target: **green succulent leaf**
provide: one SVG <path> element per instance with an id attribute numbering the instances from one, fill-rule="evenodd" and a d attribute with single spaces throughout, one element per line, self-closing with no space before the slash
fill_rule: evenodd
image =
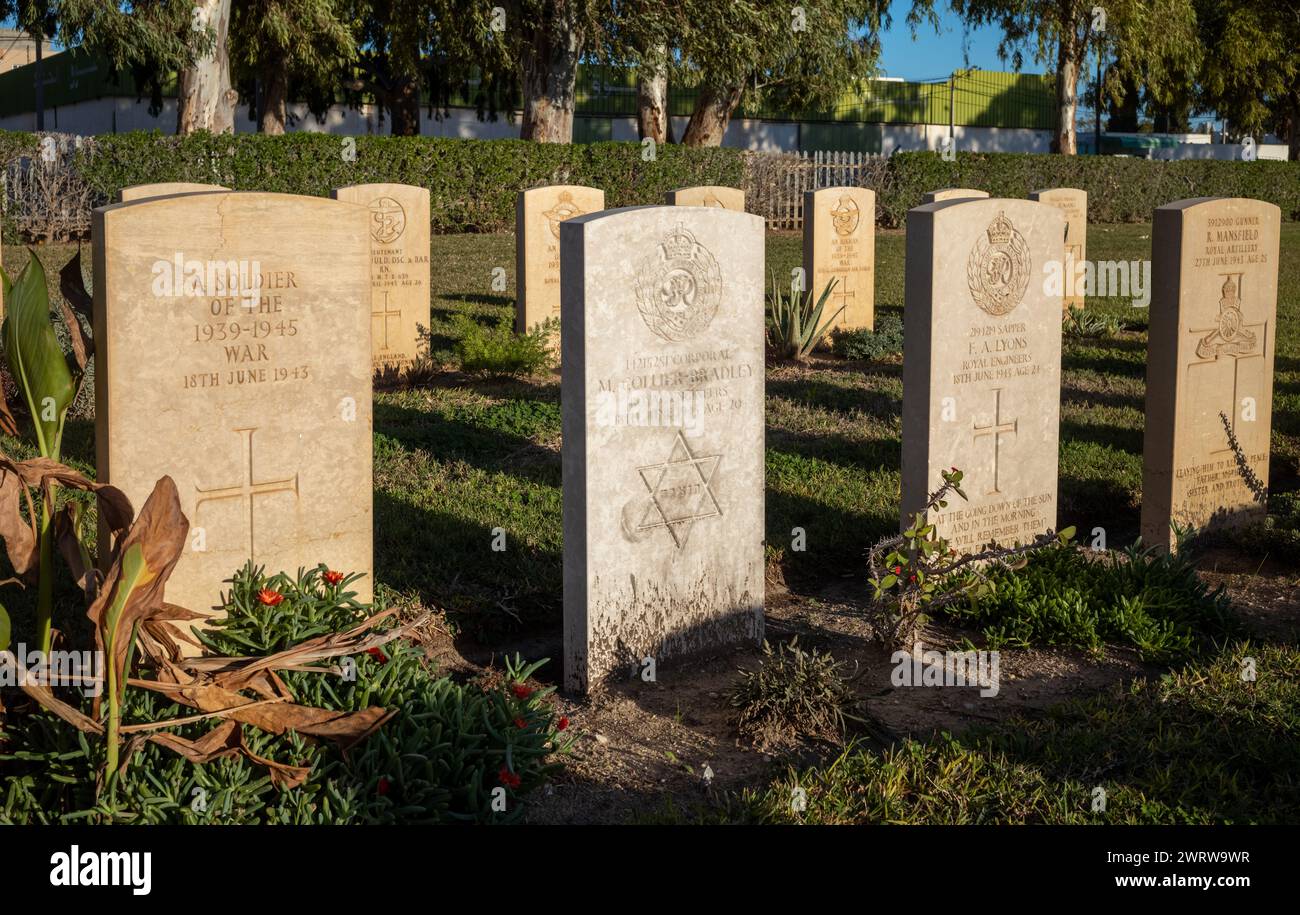
<path id="1" fill-rule="evenodd" d="M 65 415 L 76 395 L 78 379 L 70 367 L 51 323 L 46 274 L 37 256 L 30 251 L 28 265 L 13 283 L 4 275 L 6 314 L 3 329 L 4 351 L 13 380 L 25 399 L 32 418 L 39 450 L 44 457 L 58 458 Z"/>

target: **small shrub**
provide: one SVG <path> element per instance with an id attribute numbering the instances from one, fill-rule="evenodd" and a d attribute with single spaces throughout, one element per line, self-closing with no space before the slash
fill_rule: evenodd
<path id="1" fill-rule="evenodd" d="M 925 506 L 913 515 L 911 524 L 902 533 L 878 541 L 867 552 L 872 600 L 865 611 L 876 641 L 890 649 L 909 649 L 915 644 L 932 611 L 964 601 L 974 601 L 990 588 L 989 577 L 992 570 L 1010 570 L 1023 566 L 1027 554 L 1053 544 L 1067 542 L 1075 535 L 1072 526 L 1056 533 L 1049 530 L 1022 544 L 1007 547 L 992 543 L 973 553 L 959 553 L 939 532 L 929 514 L 947 507 L 949 493 L 968 500 L 960 485 L 964 474 L 956 467 L 941 472 L 942 485 L 928 496 Z"/>
<path id="2" fill-rule="evenodd" d="M 1123 328 L 1123 324 L 1117 316 L 1095 311 L 1091 311 L 1072 305 L 1063 317 L 1063 333 L 1068 337 L 1074 339 L 1102 339 L 1116 336 Z"/>
<path id="3" fill-rule="evenodd" d="M 1175 553 L 1146 551 L 1138 544 L 1121 553 L 1093 554 L 1074 548 L 1049 549 L 1036 554 L 1021 570 L 999 570 L 989 577 L 986 588 L 975 599 L 942 607 L 949 618 L 979 626 L 990 646 L 1068 645 L 1098 651 L 1106 643 L 1133 646 L 1145 659 L 1166 662 L 1194 656 L 1242 631 L 1223 588 L 1211 589 L 1200 578 L 1186 551 Z"/>
<path id="4" fill-rule="evenodd" d="M 676 821 L 705 820 L 717 822 L 847 824 L 1125 824 L 1294 823 L 1300 812 L 1300 654 L 1295 648 L 1237 644 L 1209 663 L 1197 663 L 1158 679 L 1114 686 L 1102 695 L 1061 705 L 1031 719 L 1017 719 L 956 738 L 946 734 L 931 741 L 903 740 L 881 753 L 855 743 L 829 763 L 802 770 L 791 768 L 766 789 L 723 795 L 715 809 L 693 816 L 670 810 Z M 1093 809 L 1094 791 L 1100 786 L 1106 793 L 1105 811 Z M 1252 682 L 1241 677 L 1247 657 L 1260 673 Z M 803 804 L 791 804 L 796 789 L 802 789 Z"/>
<path id="5" fill-rule="evenodd" d="M 245 724 L 242 728 L 244 745 L 262 759 L 311 769 L 306 781 L 296 789 L 277 788 L 265 768 L 241 756 L 195 765 L 151 743 L 140 746 L 117 781 L 113 801 L 96 799 L 95 780 L 104 763 L 105 745 L 43 711 L 5 719 L 0 741 L 0 823 L 70 823 L 296 824 L 494 822 L 517 820 L 522 811 L 521 799 L 557 769 L 556 755 L 569 751 L 565 720 L 556 718 L 549 698 L 554 688 L 538 688 L 529 681 L 545 660 L 526 665 L 516 658 L 494 680 L 462 685 L 433 673 L 422 649 L 402 638 L 352 657 L 353 676 L 322 670 L 283 670 L 279 675 L 298 703 L 347 713 L 378 705 L 394 713 L 378 730 L 345 752 L 331 743 L 307 740 L 291 732 L 279 737 Z M 266 655 L 313 637 L 350 628 L 373 611 L 347 590 L 357 576 L 327 585 L 324 566 L 291 576 L 246 568 L 232 578 L 226 617 L 202 636 L 209 649 L 222 655 Z M 149 689 L 126 689 L 123 723 L 144 723 L 190 715 L 194 712 Z M 212 720 L 171 727 L 177 735 L 194 741 L 213 727 Z M 493 790 L 505 789 L 506 811 L 493 810 Z M 257 599 L 266 590 L 284 597 L 276 607 Z"/>
<path id="6" fill-rule="evenodd" d="M 541 373 L 553 367 L 556 362 L 552 341 L 559 324 L 553 318 L 525 334 L 515 334 L 508 318 L 503 318 L 494 326 L 489 327 L 464 315 L 454 317 L 454 325 L 459 338 L 455 345 L 455 352 L 462 371 L 471 374 L 512 377 L 524 377 Z"/>
<path id="7" fill-rule="evenodd" d="M 832 348 L 835 353 L 845 359 L 855 361 L 871 361 L 885 356 L 902 353 L 903 348 L 903 322 L 898 316 L 891 314 L 878 316 L 874 330 L 859 329 L 855 330 L 836 330 L 832 336 Z"/>
<path id="8" fill-rule="evenodd" d="M 833 278 L 814 302 L 811 292 L 786 291 L 773 274 L 769 299 L 768 338 L 776 358 L 803 361 L 821 343 L 842 308 L 835 311 L 822 323 L 822 315 L 836 282 Z"/>
<path id="9" fill-rule="evenodd" d="M 760 744 L 779 744 L 795 737 L 837 740 L 844 734 L 847 719 L 855 718 L 848 711 L 855 703 L 853 691 L 841 673 L 844 665 L 829 654 L 817 650 L 805 651 L 798 646 L 796 638 L 774 651 L 768 642 L 763 645 L 764 659 L 756 671 L 741 670 L 739 679 L 729 692 L 729 702 L 737 712 L 737 725 L 741 735 Z"/>

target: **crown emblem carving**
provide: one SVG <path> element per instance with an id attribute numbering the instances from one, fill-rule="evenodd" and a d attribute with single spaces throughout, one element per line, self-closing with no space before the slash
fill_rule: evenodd
<path id="1" fill-rule="evenodd" d="M 669 259 L 691 258 L 697 243 L 693 235 L 680 224 L 666 237 L 663 243 L 663 248 L 666 255 Z"/>
<path id="2" fill-rule="evenodd" d="M 1015 233 L 1014 225 L 1005 216 L 1004 212 L 1000 211 L 998 215 L 988 227 L 986 231 L 989 242 L 997 246 L 1006 245 Z"/>

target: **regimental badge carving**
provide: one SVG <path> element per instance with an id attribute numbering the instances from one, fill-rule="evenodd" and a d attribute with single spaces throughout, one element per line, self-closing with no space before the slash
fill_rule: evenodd
<path id="1" fill-rule="evenodd" d="M 380 244 L 389 244 L 401 237 L 406 225 L 406 215 L 403 208 L 398 201 L 390 197 L 380 197 L 373 201 L 369 207 L 371 216 L 370 227 L 372 238 Z"/>
<path id="2" fill-rule="evenodd" d="M 703 198 L 702 205 L 707 207 L 726 208 L 724 203 L 712 192 L 707 192 Z"/>
<path id="3" fill-rule="evenodd" d="M 678 550 L 684 546 L 695 523 L 708 518 L 720 517 L 723 513 L 711 487 L 712 480 L 722 455 L 697 456 L 692 453 L 684 436 L 678 431 L 667 461 L 637 468 L 649 498 L 635 525 L 635 532 L 642 533 L 665 528 Z"/>
<path id="4" fill-rule="evenodd" d="M 1213 359 L 1223 355 L 1248 355 L 1254 350 L 1257 340 L 1256 334 L 1247 328 L 1240 305 L 1239 288 L 1241 275 L 1227 275 L 1221 290 L 1219 305 L 1218 325 L 1196 344 L 1196 355 L 1202 359 Z"/>
<path id="5" fill-rule="evenodd" d="M 556 204 L 552 209 L 543 212 L 544 216 L 548 219 L 550 231 L 557 240 L 560 236 L 560 223 L 574 217 L 584 215 L 584 211 L 575 204 L 570 191 L 561 191 Z"/>
<path id="6" fill-rule="evenodd" d="M 637 306 L 648 328 L 657 335 L 668 341 L 677 342 L 693 338 L 708 327 L 717 311 L 722 291 L 720 268 L 714 256 L 688 231 L 680 224 L 638 265 L 635 276 Z"/>
<path id="7" fill-rule="evenodd" d="M 1028 247 L 1024 239 L 1004 213 L 1000 212 L 973 248 L 968 258 L 968 286 L 975 303 L 988 314 L 995 316 L 1006 315 L 1020 304 L 1027 288 L 1031 267 Z"/>
<path id="8" fill-rule="evenodd" d="M 851 197 L 841 196 L 835 207 L 831 209 L 832 224 L 836 233 L 841 237 L 851 235 L 858 227 L 861 215 L 859 206 Z"/>

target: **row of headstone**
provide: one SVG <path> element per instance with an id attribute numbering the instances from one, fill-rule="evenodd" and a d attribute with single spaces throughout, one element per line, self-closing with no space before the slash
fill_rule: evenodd
<path id="1" fill-rule="evenodd" d="M 934 516 L 937 529 L 958 551 L 973 552 L 988 544 L 1024 542 L 1056 525 L 1061 341 L 1061 290 L 1043 282 L 1043 266 L 1065 258 L 1075 257 L 1069 225 L 1082 217 L 1079 199 L 1055 200 L 1043 192 L 1035 202 L 958 196 L 919 206 L 908 213 L 906 267 L 901 507 L 905 523 L 939 485 L 943 468 L 961 467 L 968 500 L 953 500 Z M 1199 198 L 1156 208 L 1153 231 L 1154 291 L 1149 321 L 1141 521 L 1142 540 L 1163 549 L 1175 547 L 1177 529 L 1219 528 L 1259 521 L 1266 511 L 1257 491 L 1268 478 L 1280 221 L 1278 206 L 1241 198 Z"/>
<path id="2" fill-rule="evenodd" d="M 249 558 L 275 571 L 318 564 L 364 573 L 361 598 L 369 598 L 372 567 L 371 393 L 376 292 L 386 289 L 404 224 L 429 221 L 388 186 L 337 192 L 358 201 L 205 190 L 136 200 L 96 210 L 94 227 L 98 474 L 140 505 L 159 476 L 172 475 L 193 531 L 167 590 L 170 601 L 205 611 L 219 603 L 220 581 Z M 565 684 L 580 692 L 610 675 L 762 637 L 764 586 L 764 229 L 762 217 L 722 208 L 660 206 L 600 211 L 557 219 L 561 265 Z M 908 213 L 902 489 L 904 516 L 922 505 L 944 467 L 961 466 L 969 499 L 938 513 L 939 530 L 960 550 L 1025 540 L 1056 525 L 1060 390 L 1060 292 L 1044 284 L 1042 266 L 1062 257 L 1068 219 L 1060 208 L 1041 201 L 961 197 L 920 206 Z M 1168 544 L 1171 525 L 1237 524 L 1262 511 L 1238 472 L 1224 419 L 1259 479 L 1267 479 L 1280 211 L 1273 205 L 1237 198 L 1172 203 L 1155 213 L 1156 292 L 1151 314 L 1142 524 L 1147 541 Z M 834 194 L 811 201 L 813 247 L 827 225 L 846 265 L 873 201 Z"/>

